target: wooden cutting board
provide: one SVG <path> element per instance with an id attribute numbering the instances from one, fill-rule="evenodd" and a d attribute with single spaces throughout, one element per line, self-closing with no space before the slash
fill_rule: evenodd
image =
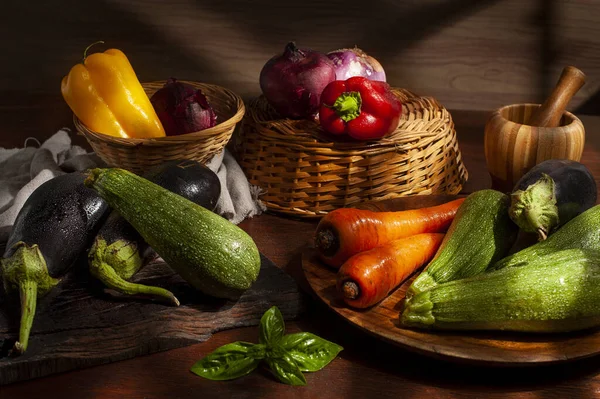
<path id="1" fill-rule="evenodd" d="M 134 281 L 168 288 L 177 296 L 181 303 L 179 307 L 168 306 L 146 300 L 125 299 L 109 295 L 99 283 L 90 277 L 84 265 L 79 265 L 55 290 L 39 301 L 27 352 L 20 357 L 10 358 L 7 354 L 18 334 L 19 314 L 18 298 L 0 296 L 0 385 L 45 376 L 50 374 L 122 360 L 161 351 L 190 345 L 208 340 L 214 332 L 238 327 L 258 325 L 262 314 L 273 305 L 278 306 L 286 320 L 295 319 L 305 307 L 304 298 L 294 280 L 261 254 L 261 271 L 257 282 L 237 301 L 221 300 L 202 295 L 188 285 L 163 262 L 156 262 L 147 266 L 136 275 Z"/>

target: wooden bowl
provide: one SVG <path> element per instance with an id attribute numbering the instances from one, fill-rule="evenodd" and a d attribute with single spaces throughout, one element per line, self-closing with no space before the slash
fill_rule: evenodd
<path id="1" fill-rule="evenodd" d="M 564 112 L 558 127 L 539 127 L 527 125 L 531 115 L 541 105 L 537 104 L 515 104 L 502 107 L 494 112 L 487 122 L 485 128 L 484 145 L 487 167 L 492 179 L 492 188 L 503 191 L 511 191 L 518 180 L 534 166 L 548 159 L 567 159 L 580 161 L 585 141 L 585 132 L 583 124 L 576 116 L 569 112 Z"/>
<path id="2" fill-rule="evenodd" d="M 125 138 L 115 137 L 92 131 L 86 126 L 74 115 L 74 124 L 79 133 L 85 137 L 96 154 L 111 167 L 117 167 L 126 169 L 136 173 L 142 173 L 153 166 L 168 161 L 178 159 L 189 159 L 204 163 L 208 162 L 213 156 L 221 152 L 229 141 L 237 125 L 242 119 L 245 113 L 245 106 L 240 96 L 228 89 L 210 84 L 188 81 L 179 81 L 189 84 L 203 91 L 217 115 L 217 125 L 213 127 L 197 132 L 174 136 L 169 136 L 157 138 Z M 143 88 L 149 97 L 164 85 L 165 81 L 142 83 Z"/>

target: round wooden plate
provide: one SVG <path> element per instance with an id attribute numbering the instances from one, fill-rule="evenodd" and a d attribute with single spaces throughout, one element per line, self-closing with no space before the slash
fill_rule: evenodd
<path id="1" fill-rule="evenodd" d="M 355 310 L 348 307 L 338 296 L 335 288 L 336 278 L 336 271 L 319 261 L 313 248 L 308 248 L 303 254 L 302 263 L 304 272 L 309 283 L 316 295 L 336 313 L 363 330 L 391 343 L 425 354 L 459 361 L 483 363 L 501 366 L 520 366 L 545 364 L 569 361 L 591 356 L 600 353 L 600 333 L 599 329 L 563 334 L 534 334 L 499 332 L 436 332 L 405 328 L 399 324 L 399 317 L 405 292 L 415 276 L 409 279 L 384 300 L 373 307 L 365 310 Z M 455 198 L 451 196 L 418 196 L 361 205 L 360 207 L 379 211 L 409 209 L 443 203 Z"/>

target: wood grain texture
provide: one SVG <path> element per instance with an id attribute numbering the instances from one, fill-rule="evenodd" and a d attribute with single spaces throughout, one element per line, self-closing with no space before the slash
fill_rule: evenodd
<path id="1" fill-rule="evenodd" d="M 456 361 L 493 365 L 512 366 L 535 365 L 569 361 L 600 354 L 600 329 L 566 334 L 525 334 L 494 332 L 431 332 L 403 327 L 399 320 L 406 291 L 419 272 L 418 271 L 378 304 L 366 309 L 356 310 L 345 304 L 336 288 L 336 271 L 319 260 L 315 249 L 308 246 L 303 254 L 302 265 L 308 281 L 316 295 L 336 313 L 364 331 L 389 342 L 431 356 L 444 358 Z M 426 206 L 416 196 L 410 202 L 405 199 L 398 199 L 393 202 L 381 201 L 376 206 L 379 211 L 398 211 Z M 427 201 L 436 205 L 444 203 L 448 198 L 444 196 L 430 196 Z M 372 210 L 373 205 L 367 207 Z"/>
<path id="2" fill-rule="evenodd" d="M 8 357 L 7 352 L 17 335 L 19 318 L 18 303 L 4 297 L 0 305 L 0 340 L 3 344 L 0 354 L 0 385 L 121 360 L 198 343 L 208 340 L 215 332 L 233 328 L 257 325 L 263 313 L 271 306 L 278 306 L 286 319 L 296 318 L 303 309 L 304 301 L 294 280 L 261 254 L 261 270 L 257 282 L 236 301 L 222 300 L 199 294 L 177 275 L 163 262 L 155 262 L 147 266 L 134 276 L 134 281 L 149 285 L 168 287 L 181 301 L 181 306 L 173 307 L 147 301 L 112 296 L 102 292 L 98 282 L 90 278 L 87 272 L 79 271 L 70 274 L 49 294 L 39 301 L 27 353 L 18 357 Z"/>
<path id="3" fill-rule="evenodd" d="M 600 2 L 588 0 L 549 1 L 495 0 L 402 1 L 376 0 L 365 5 L 364 1 L 346 0 L 289 2 L 270 0 L 228 0 L 220 1 L 198 0 L 109 0 L 94 2 L 51 0 L 26 3 L 12 0 L 5 4 L 4 12 L 8 17 L 0 26 L 0 42 L 6 62 L 2 66 L 0 85 L 3 89 L 58 94 L 60 80 L 81 57 L 85 47 L 94 41 L 105 40 L 108 45 L 124 50 L 142 81 L 162 80 L 171 77 L 217 84 L 230 88 L 248 99 L 259 94 L 258 76 L 263 65 L 274 54 L 282 52 L 287 41 L 296 40 L 298 44 L 322 51 L 357 45 L 381 61 L 392 85 L 437 98 L 448 109 L 494 109 L 506 104 L 521 102 L 542 103 L 565 65 L 575 65 L 589 76 L 589 82 L 574 98 L 570 110 L 592 101 L 585 111 L 597 114 L 600 101 L 593 96 L 600 90 L 600 27 L 597 23 L 600 13 Z"/>
<path id="4" fill-rule="evenodd" d="M 560 127 L 546 127 L 530 126 L 529 121 L 533 113 L 538 110 L 540 104 L 515 104 L 503 107 L 493 113 L 485 126 L 484 145 L 486 164 L 492 179 L 492 187 L 504 191 L 510 191 L 521 177 L 535 165 L 549 159 L 568 159 L 580 162 L 584 148 L 585 140 L 585 129 L 581 120 L 571 113 L 567 112 L 563 113 Z"/>

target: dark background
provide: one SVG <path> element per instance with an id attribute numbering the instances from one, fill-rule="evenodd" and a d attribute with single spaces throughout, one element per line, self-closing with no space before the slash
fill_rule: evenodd
<path id="1" fill-rule="evenodd" d="M 80 61 L 85 47 L 94 41 L 103 40 L 107 43 L 97 47 L 96 52 L 111 47 L 120 48 L 127 54 L 141 81 L 161 80 L 171 77 L 214 83 L 229 87 L 247 99 L 259 93 L 258 75 L 263 64 L 274 54 L 282 51 L 287 41 L 294 40 L 301 46 L 327 51 L 357 45 L 380 60 L 392 85 L 410 89 L 422 95 L 434 96 L 449 109 L 490 110 L 509 103 L 540 102 L 553 86 L 564 66 L 572 63 L 587 74 L 588 82 L 568 107 L 578 113 L 598 114 L 600 78 L 600 1 L 512 0 L 370 0 L 316 0 L 294 1 L 272 0 L 175 0 L 26 1 L 4 0 L 3 4 L 0 43 L 3 58 L 0 86 L 6 95 L 1 104 L 8 104 L 13 96 L 18 101 L 34 104 L 54 95 L 60 101 L 60 81 L 73 64 Z"/>

